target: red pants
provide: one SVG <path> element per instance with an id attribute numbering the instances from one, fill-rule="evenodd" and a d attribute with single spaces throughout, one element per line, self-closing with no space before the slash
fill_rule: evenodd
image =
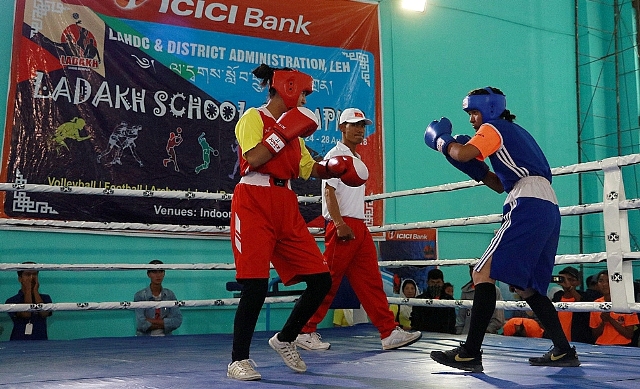
<path id="1" fill-rule="evenodd" d="M 329 292 L 318 309 L 302 330 L 305 333 L 315 332 L 318 324 L 324 319 L 341 283 L 342 277 L 346 276 L 371 321 L 378 329 L 382 339 L 390 335 L 397 325 L 394 315 L 389 309 L 388 300 L 383 288 L 382 277 L 378 265 L 376 248 L 371 235 L 363 220 L 347 217 L 343 220 L 354 231 L 355 240 L 339 241 L 334 223 L 330 222 L 327 226 L 325 237 L 325 249 L 324 256 L 329 267 L 332 279 L 332 286 Z"/>
<path id="2" fill-rule="evenodd" d="M 271 262 L 286 286 L 300 282 L 300 276 L 328 272 L 327 266 L 316 242 L 310 233 L 300 212 L 296 193 L 286 187 L 272 186 L 266 187 L 240 183 L 235 186 L 232 203 L 231 238 L 236 268 L 236 279 L 270 278 L 270 264 Z"/>

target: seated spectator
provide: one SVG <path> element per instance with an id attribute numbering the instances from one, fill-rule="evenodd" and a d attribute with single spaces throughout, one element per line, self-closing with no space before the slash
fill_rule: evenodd
<path id="1" fill-rule="evenodd" d="M 13 322 L 13 329 L 9 340 L 46 340 L 48 339 L 46 318 L 52 315 L 52 311 L 41 311 L 39 312 L 28 311 L 24 312 L 8 312 Z M 50 296 L 39 292 L 39 284 L 38 271 L 30 270 L 19 270 L 17 273 L 21 288 L 17 294 L 7 299 L 6 304 L 40 304 L 52 303 Z M 34 262 L 24 262 L 24 264 L 34 264 Z"/>
<path id="2" fill-rule="evenodd" d="M 565 334 L 569 341 L 579 342 L 593 344 L 595 340 L 589 326 L 589 320 L 590 316 L 589 312 L 581 312 L 559 311 L 558 316 Z M 562 290 L 555 293 L 552 298 L 552 302 L 578 302 L 583 301 L 583 292 L 576 289 L 580 284 L 580 273 L 575 267 L 567 266 L 558 273 L 562 277 L 562 281 L 557 283 L 562 287 Z"/>
<path id="3" fill-rule="evenodd" d="M 455 329 L 456 313 L 454 307 L 442 307 L 412 306 L 411 326 L 413 330 L 437 332 L 455 334 Z M 453 300 L 453 298 L 445 293 L 443 288 L 444 284 L 444 276 L 442 271 L 438 269 L 431 269 L 427 276 L 427 291 L 415 297 L 421 299 L 432 299 Z"/>
<path id="4" fill-rule="evenodd" d="M 334 313 L 333 320 L 334 327 L 345 327 L 354 325 L 353 318 L 353 313 L 351 309 L 334 309 Z"/>
<path id="5" fill-rule="evenodd" d="M 637 314 L 633 313 L 598 312 L 590 312 L 590 326 L 596 339 L 595 343 L 601 345 L 630 345 L 633 337 L 635 328 L 640 322 Z M 611 301 L 610 289 L 608 271 L 606 270 L 599 272 L 597 278 L 599 292 L 604 296 L 595 300 L 597 302 Z"/>
<path id="6" fill-rule="evenodd" d="M 136 334 L 141 335 L 162 336 L 170 334 L 182 324 L 182 315 L 178 305 L 167 308 L 146 308 L 136 309 Z M 162 284 L 165 274 L 165 270 L 161 269 L 148 269 L 147 274 L 151 282 L 149 286 L 137 292 L 134 297 L 134 301 L 177 301 L 175 294 L 170 290 L 163 287 Z M 159 260 L 152 260 L 149 264 L 164 264 Z"/>
<path id="7" fill-rule="evenodd" d="M 583 292 L 583 301 L 590 302 L 594 301 L 603 296 L 598 290 L 597 274 L 589 276 L 586 280 L 586 285 L 587 289 Z"/>
<path id="8" fill-rule="evenodd" d="M 444 293 L 452 298 L 453 298 L 454 292 L 454 288 L 453 284 L 449 283 L 450 282 L 445 282 L 443 286 L 443 289 Z"/>
<path id="9" fill-rule="evenodd" d="M 339 309 L 334 309 L 333 322 L 334 327 L 344 327 L 351 326 L 364 323 L 368 323 L 369 319 L 364 309 L 360 306 L 361 307 L 357 309 L 347 308 Z"/>
<path id="10" fill-rule="evenodd" d="M 456 334 L 467 334 L 469 331 L 471 312 L 471 308 L 461 307 L 457 309 L 456 322 Z M 504 310 L 500 309 L 495 309 L 490 322 L 486 330 L 486 333 L 491 333 L 496 334 L 505 324 Z M 461 300 L 474 300 L 475 288 L 472 280 L 471 280 L 461 288 Z M 496 286 L 496 300 L 498 301 L 502 300 L 502 295 L 498 286 Z M 469 268 L 469 274 L 472 275 L 473 269 L 473 264 Z"/>
<path id="11" fill-rule="evenodd" d="M 532 318 L 522 317 L 513 317 L 507 321 L 503 327 L 503 335 L 507 336 L 530 337 L 538 338 L 542 338 L 544 334 L 544 330 L 537 320 Z"/>
<path id="12" fill-rule="evenodd" d="M 408 331 L 412 329 L 411 325 L 411 321 L 412 305 L 406 305 L 392 304 L 389 309 L 394 313 L 395 319 L 404 330 Z M 400 294 L 400 298 L 415 298 L 419 292 L 416 284 L 413 279 L 405 279 L 402 283 Z"/>
<path id="13" fill-rule="evenodd" d="M 503 327 L 503 335 L 508 336 L 533 337 L 540 338 L 545 337 L 544 328 L 538 318 L 532 310 L 528 309 L 529 310 L 517 310 L 513 311 L 512 317 L 506 321 Z M 511 285 L 508 290 L 515 292 L 515 288 Z M 516 300 L 521 300 L 521 296 L 517 295 Z"/>

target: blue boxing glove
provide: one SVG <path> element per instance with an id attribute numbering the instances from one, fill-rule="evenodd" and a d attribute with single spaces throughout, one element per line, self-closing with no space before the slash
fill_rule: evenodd
<path id="1" fill-rule="evenodd" d="M 455 167 L 462 172 L 466 174 L 479 183 L 486 175 L 489 170 L 488 165 L 483 161 L 475 159 L 465 162 L 460 162 L 452 158 L 448 155 L 445 155 L 447 160 Z M 456 135 L 453 139 L 457 142 L 464 145 L 472 138 L 467 135 Z"/>
<path id="2" fill-rule="evenodd" d="M 447 149 L 450 143 L 454 141 L 454 139 L 451 135 L 452 131 L 452 125 L 449 119 L 443 116 L 439 121 L 437 120 L 432 121 L 427 127 L 425 131 L 424 138 L 425 142 L 429 147 L 446 155 L 448 155 Z"/>

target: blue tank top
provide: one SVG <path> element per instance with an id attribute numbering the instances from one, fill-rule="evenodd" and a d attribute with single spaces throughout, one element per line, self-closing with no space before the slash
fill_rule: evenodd
<path id="1" fill-rule="evenodd" d="M 544 154 L 535 140 L 525 129 L 518 125 L 503 119 L 497 119 L 484 123 L 492 126 L 502 138 L 502 146 L 493 154 L 489 156 L 494 171 L 502 183 L 504 189 L 507 193 L 511 191 L 516 182 L 525 177 L 532 176 L 540 176 L 546 178 L 551 184 L 552 180 L 551 169 Z"/>

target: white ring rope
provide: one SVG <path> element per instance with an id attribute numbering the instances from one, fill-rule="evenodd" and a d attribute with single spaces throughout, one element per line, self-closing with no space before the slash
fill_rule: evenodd
<path id="1" fill-rule="evenodd" d="M 178 270 L 235 270 L 235 264 L 231 263 L 204 263 L 182 264 L 127 264 L 123 263 L 99 264 L 33 264 L 11 263 L 0 263 L 0 271 L 36 270 L 61 271 L 106 271 L 129 270 L 146 270 L 155 269 Z M 379 261 L 378 266 L 383 267 L 418 266 L 439 266 L 472 265 L 476 263 L 478 259 L 447 259 L 443 260 L 407 260 Z M 596 263 L 602 262 L 606 260 L 606 252 L 582 254 L 573 254 L 557 255 L 555 261 L 556 265 L 563 264 Z M 640 252 L 624 253 L 624 259 L 640 259 Z"/>
<path id="2" fill-rule="evenodd" d="M 211 200 L 230 201 L 234 195 L 223 192 L 215 193 L 192 191 L 176 191 L 120 189 L 112 188 L 96 188 L 77 186 L 55 186 L 36 184 L 0 183 L 0 190 L 5 191 L 22 191 L 40 193 L 47 193 L 79 195 L 117 196 L 126 197 L 135 197 L 190 200 Z M 298 196 L 298 202 L 303 203 L 321 203 L 321 196 Z"/>
<path id="3" fill-rule="evenodd" d="M 48 311 L 78 311 L 101 310 L 123 310 L 153 308 L 170 308 L 175 306 L 184 307 L 210 307 L 231 306 L 239 304 L 239 298 L 222 299 L 163 301 L 145 301 L 133 302 L 129 301 L 111 302 L 45 303 L 37 304 L 0 304 L 0 312 L 20 312 L 29 311 L 33 312 Z M 460 307 L 471 308 L 474 300 L 448 300 L 387 297 L 388 301 L 391 304 L 437 307 Z M 575 312 L 612 311 L 612 302 L 586 302 L 564 303 L 553 303 L 557 310 Z M 531 310 L 525 301 L 508 301 L 498 300 L 496 304 L 496 309 L 513 310 Z M 286 296 L 282 297 L 266 297 L 265 304 L 295 302 L 300 296 Z M 630 311 L 635 312 L 640 312 L 640 303 L 630 304 Z"/>
<path id="4" fill-rule="evenodd" d="M 144 233 L 152 235 L 170 232 L 178 236 L 209 238 L 228 238 L 231 229 L 227 226 L 176 225 L 158 224 L 70 221 L 31 219 L 0 219 L 0 227 L 14 227 L 51 228 L 81 230 Z M 15 191 L 27 191 L 72 194 L 89 194 L 105 196 L 124 196 L 185 199 L 206 199 L 227 201 L 232 199 L 232 194 L 183 191 L 158 191 L 106 188 L 108 189 L 81 187 L 40 185 L 34 184 L 0 183 L 0 190 Z M 501 223 L 501 214 L 489 215 L 421 222 L 403 223 L 369 227 L 371 232 L 382 232 L 392 230 L 402 230 L 418 228 L 435 228 L 497 223 Z M 624 166 L 640 163 L 640 153 L 610 158 L 603 160 L 571 165 L 552 169 L 553 175 L 561 175 L 602 170 L 604 165 Z M 366 196 L 366 201 L 462 189 L 483 185 L 472 180 L 446 184 L 437 186 Z M 605 203 L 594 203 L 560 208 L 561 216 L 589 214 L 603 211 Z M 624 210 L 640 208 L 640 199 L 619 201 L 619 209 Z M 321 201 L 320 196 L 297 196 L 300 203 L 317 203 Z M 309 228 L 310 232 L 315 235 L 320 235 L 325 231 L 321 228 Z"/>
<path id="5" fill-rule="evenodd" d="M 189 200 L 202 199 L 230 201 L 234 195 L 226 193 L 213 193 L 193 191 L 160 191 L 106 188 L 95 188 L 76 186 L 54 186 L 34 184 L 0 183 L 0 191 L 21 191 L 45 193 L 93 195 L 108 196 L 147 197 L 170 199 L 185 199 Z M 436 186 L 365 196 L 365 200 L 370 201 L 419 194 L 450 191 L 484 185 L 473 180 L 444 184 Z M 553 176 L 581 173 L 602 170 L 603 160 L 570 165 L 551 169 Z M 640 154 L 632 154 L 624 156 L 614 157 L 616 166 L 625 166 L 640 163 Z M 298 201 L 302 203 L 321 203 L 321 196 L 298 196 Z"/>
<path id="6" fill-rule="evenodd" d="M 5 228 L 18 227 L 23 228 L 28 227 L 33 230 L 54 228 L 62 232 L 85 233 L 98 233 L 102 231 L 125 233 L 134 233 L 138 236 L 143 235 L 155 236 L 157 234 L 167 235 L 167 231 L 171 233 L 171 237 L 213 239 L 229 239 L 230 227 L 226 226 L 179 225 L 161 224 L 128 223 L 106 222 L 74 221 L 30 219 L 8 219 L 0 218 L 0 228 Z M 324 233 L 324 228 L 313 227 L 308 230 L 314 235 L 320 235 Z"/>
<path id="7" fill-rule="evenodd" d="M 418 306 L 441 307 L 460 307 L 471 308 L 473 304 L 473 300 L 451 300 L 429 299 L 424 299 L 388 297 L 389 304 L 394 304 Z M 553 303 L 557 310 L 561 311 L 580 312 L 603 311 L 612 311 L 612 302 L 575 302 L 571 303 L 561 302 Z M 532 310 L 525 301 L 510 301 L 498 300 L 496 303 L 496 309 L 513 310 Z M 640 312 L 640 303 L 632 303 L 629 308 L 633 312 Z"/>
<path id="8" fill-rule="evenodd" d="M 49 311 L 71 311 L 94 310 L 142 309 L 145 308 L 168 308 L 176 306 L 183 307 L 216 307 L 237 305 L 240 299 L 238 298 L 229 298 L 225 299 L 189 300 L 171 301 L 144 301 L 132 302 L 128 301 L 116 302 L 104 302 L 100 303 L 94 302 L 62 303 L 22 304 L 0 304 L 0 312 Z M 295 302 L 300 296 L 286 296 L 282 297 L 267 297 L 264 303 L 282 303 Z"/>
<path id="9" fill-rule="evenodd" d="M 235 270 L 235 264 L 215 263 L 179 264 L 120 264 L 116 263 L 106 264 L 32 264 L 10 263 L 0 263 L 0 271 L 35 270 L 61 270 L 84 271 L 101 271 L 105 270 L 109 271 L 118 270 L 152 270 L 156 269 L 177 270 Z"/>
<path id="10" fill-rule="evenodd" d="M 502 214 L 493 214 L 489 215 L 468 217 L 421 222 L 390 224 L 383 226 L 376 226 L 368 228 L 372 232 L 378 232 L 426 228 L 452 227 L 484 224 L 501 223 Z M 572 216 L 602 212 L 604 208 L 604 203 L 594 203 L 575 206 L 560 207 L 560 212 L 561 216 Z M 620 210 L 640 209 L 640 199 L 633 199 L 620 201 Z"/>
<path id="11" fill-rule="evenodd" d="M 227 239 L 230 231 L 230 226 L 175 225 L 161 224 L 127 223 L 76 221 L 44 220 L 33 219 L 0 219 L 0 227 L 23 226 L 38 228 L 53 227 L 63 229 L 72 229 L 77 233 L 76 229 L 88 229 L 99 231 L 141 232 L 149 234 L 170 232 L 185 237 L 197 237 L 201 238 L 222 237 Z M 425 228 L 431 228 L 464 226 L 497 223 L 501 222 L 501 214 L 488 215 L 420 222 L 392 224 L 369 227 L 370 233 Z M 604 203 L 595 203 L 575 206 L 560 207 L 561 216 L 572 216 L 602 212 L 604 208 Z M 640 199 L 620 201 L 620 210 L 640 209 Z M 323 234 L 324 229 L 313 227 L 308 230 L 315 235 Z"/>
<path id="12" fill-rule="evenodd" d="M 437 186 L 413 189 L 366 196 L 365 199 L 369 201 L 413 195 L 420 194 L 424 194 L 457 190 L 483 185 L 473 180 L 468 180 L 460 182 L 445 184 Z M 552 175 L 557 176 L 578 173 L 582 173 L 602 170 L 603 160 L 576 164 L 551 169 Z M 617 166 L 625 166 L 640 163 L 640 154 L 632 154 L 624 156 L 613 157 Z"/>

